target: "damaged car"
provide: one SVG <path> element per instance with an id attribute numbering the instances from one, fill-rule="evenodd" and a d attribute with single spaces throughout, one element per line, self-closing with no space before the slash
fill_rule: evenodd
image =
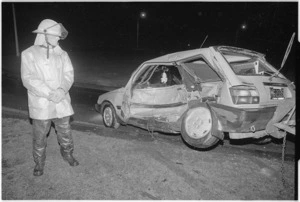
<path id="1" fill-rule="evenodd" d="M 205 48 L 183 51 L 162 56 L 142 63 L 132 74 L 126 86 L 112 91 L 99 96 L 95 108 L 102 116 L 105 127 L 117 128 L 121 125 L 131 125 L 151 131 L 180 134 L 186 143 L 197 148 L 209 148 L 223 140 L 226 133 L 230 139 L 259 138 L 270 135 L 277 138 L 283 138 L 284 132 L 274 125 L 288 119 L 293 126 L 294 114 L 291 119 L 292 110 L 295 105 L 295 85 L 265 60 L 265 55 L 257 52 L 240 48 L 225 46 L 214 46 Z"/>

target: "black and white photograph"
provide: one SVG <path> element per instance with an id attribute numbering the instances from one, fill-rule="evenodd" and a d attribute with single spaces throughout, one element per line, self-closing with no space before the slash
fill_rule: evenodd
<path id="1" fill-rule="evenodd" d="M 298 200 L 298 164 L 296 126 L 296 102 L 297 66 L 299 59 L 299 1 L 1 1 L 1 8 L 1 92 L 1 154 L 2 161 L 1 200 Z"/>

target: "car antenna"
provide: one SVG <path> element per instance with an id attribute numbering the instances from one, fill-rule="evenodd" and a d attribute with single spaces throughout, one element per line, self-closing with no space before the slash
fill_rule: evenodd
<path id="1" fill-rule="evenodd" d="M 278 75 L 281 70 L 282 69 L 289 54 L 294 40 L 295 34 L 295 32 L 294 32 L 291 38 L 288 46 L 286 51 L 282 62 L 281 65 L 280 69 L 272 75 L 269 79 L 269 81 L 272 81 L 272 78 Z"/>
<path id="2" fill-rule="evenodd" d="M 200 47 L 201 49 L 203 45 L 208 37 L 208 35 L 206 35 L 206 36 Z"/>

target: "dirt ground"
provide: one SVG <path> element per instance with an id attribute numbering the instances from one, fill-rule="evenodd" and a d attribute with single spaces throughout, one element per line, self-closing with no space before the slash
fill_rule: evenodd
<path id="1" fill-rule="evenodd" d="M 91 131 L 79 131 L 73 130 L 73 136 L 75 143 L 75 151 L 74 155 L 81 164 L 77 167 L 73 168 L 63 161 L 59 152 L 59 148 L 53 128 L 48 138 L 47 155 L 44 176 L 36 177 L 32 175 L 34 165 L 32 155 L 32 139 L 31 135 L 32 129 L 29 121 L 20 119 L 2 118 L 2 199 L 27 200 L 37 199 L 42 200 L 48 199 L 53 200 L 61 199 L 108 200 L 157 200 L 161 199 L 166 200 L 285 200 L 295 200 L 295 162 L 285 162 L 285 177 L 286 183 L 283 187 L 281 175 L 281 160 L 228 153 L 218 153 L 213 150 L 202 152 L 156 140 L 147 142 L 105 136 L 117 131 L 104 128 L 100 131 L 104 136 L 97 135 Z"/>

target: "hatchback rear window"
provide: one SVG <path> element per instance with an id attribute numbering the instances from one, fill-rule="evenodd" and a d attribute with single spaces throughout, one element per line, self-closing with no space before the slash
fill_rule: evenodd
<path id="1" fill-rule="evenodd" d="M 246 75 L 250 76 L 257 75 L 271 75 L 275 72 L 273 70 L 268 67 L 267 63 L 263 61 L 259 58 L 257 57 L 241 55 L 237 55 L 223 54 L 225 58 L 230 65 L 234 72 L 238 75 Z"/>

